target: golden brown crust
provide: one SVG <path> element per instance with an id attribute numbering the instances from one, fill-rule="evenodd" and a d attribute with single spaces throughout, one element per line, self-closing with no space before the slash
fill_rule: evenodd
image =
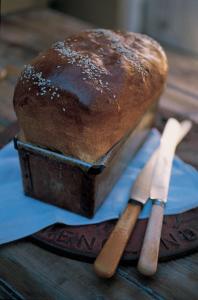
<path id="1" fill-rule="evenodd" d="M 140 34 L 115 32 L 108 30 L 97 29 L 86 31 L 71 37 L 62 42 L 57 42 L 48 50 L 42 53 L 29 65 L 24 70 L 15 89 L 14 100 L 14 106 L 18 119 L 27 141 L 46 147 L 57 150 L 65 154 L 90 162 L 95 161 L 105 153 L 131 129 L 135 126 L 145 112 L 159 96 L 163 88 L 167 73 L 167 62 L 165 54 L 159 44 L 149 37 Z"/>

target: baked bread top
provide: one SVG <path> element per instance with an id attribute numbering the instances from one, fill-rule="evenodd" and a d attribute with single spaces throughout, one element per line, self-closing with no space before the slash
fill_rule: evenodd
<path id="1" fill-rule="evenodd" d="M 136 33 L 115 31 L 99 29 L 85 31 L 55 43 L 50 49 L 39 54 L 30 64 L 26 66 L 17 83 L 14 95 L 14 107 L 21 127 L 27 141 L 80 159 L 89 162 L 94 162 L 102 156 L 127 133 L 134 128 L 148 108 L 157 100 L 163 89 L 167 73 L 167 61 L 165 53 L 159 44 L 148 36 Z"/>

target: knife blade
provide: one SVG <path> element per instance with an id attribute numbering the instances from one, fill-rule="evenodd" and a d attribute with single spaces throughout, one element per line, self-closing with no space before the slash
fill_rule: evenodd
<path id="1" fill-rule="evenodd" d="M 190 129 L 193 124 L 189 121 L 184 121 L 180 123 L 175 119 L 171 118 L 168 121 L 163 132 L 157 157 L 155 166 L 153 171 L 152 182 L 151 180 L 150 198 L 152 201 L 152 208 L 145 235 L 138 263 L 138 269 L 143 275 L 150 276 L 154 275 L 157 269 L 157 265 L 158 261 L 160 240 L 162 227 L 163 217 L 163 213 L 165 205 L 167 201 L 169 186 L 170 179 L 171 175 L 172 163 L 177 145 L 180 142 Z"/>

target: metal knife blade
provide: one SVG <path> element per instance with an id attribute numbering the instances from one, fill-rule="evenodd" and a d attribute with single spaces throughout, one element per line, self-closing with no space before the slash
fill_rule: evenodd
<path id="1" fill-rule="evenodd" d="M 154 167 L 157 157 L 158 153 L 158 149 L 156 149 L 153 153 L 144 167 L 140 172 L 137 177 L 131 191 L 131 199 L 139 202 L 143 205 L 145 204 L 149 197 L 150 193 L 150 189 L 151 185 L 152 175 Z"/>
<path id="2" fill-rule="evenodd" d="M 170 179 L 171 175 L 172 163 L 174 157 L 175 149 L 177 145 L 188 131 L 191 126 L 191 122 L 187 122 L 187 121 L 179 123 L 178 121 L 172 118 L 170 119 L 165 128 L 161 138 L 158 155 L 156 161 L 155 167 L 154 168 L 153 173 L 150 190 L 150 199 L 157 199 L 165 203 L 167 200 Z"/>
<path id="3" fill-rule="evenodd" d="M 154 188 L 151 188 L 151 184 L 154 171 L 154 167 L 156 163 L 160 148 L 159 146 L 153 153 L 142 170 L 141 170 L 134 183 L 131 192 L 131 199 L 139 202 L 143 205 L 146 203 L 149 197 L 156 197 L 160 194 L 156 194 Z M 168 146 L 170 141 L 169 132 L 171 131 L 172 138 L 175 140 L 175 147 L 183 138 L 192 127 L 192 121 L 185 120 L 179 124 L 176 120 L 177 124 L 177 130 L 181 130 L 177 136 L 175 134 L 176 132 L 172 130 L 172 124 L 168 129 L 168 136 L 167 131 L 163 134 L 162 139 L 160 145 L 168 143 Z M 158 170 L 155 170 L 155 175 L 158 180 L 162 176 L 166 178 L 163 179 L 163 183 L 166 187 L 168 184 L 167 179 L 170 175 L 171 169 L 171 162 L 173 158 L 173 153 L 169 158 L 168 169 L 164 175 L 159 170 L 161 166 L 158 166 Z M 163 193 L 163 197 L 159 197 L 166 199 L 167 197 L 167 187 Z M 166 147 L 161 150 L 161 152 L 168 156 L 168 152 L 166 152 L 167 148 Z M 172 151 L 174 150 L 172 146 Z M 160 172 L 160 177 L 158 176 Z M 160 160 L 163 160 L 161 157 Z M 166 160 L 165 156 L 164 160 Z M 164 169 L 167 167 L 165 166 Z"/>

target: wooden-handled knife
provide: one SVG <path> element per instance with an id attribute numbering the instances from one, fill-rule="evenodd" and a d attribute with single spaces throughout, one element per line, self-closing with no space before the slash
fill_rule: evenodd
<path id="1" fill-rule="evenodd" d="M 101 251 L 95 261 L 94 266 L 95 271 L 100 277 L 109 278 L 113 276 L 115 272 L 125 248 L 133 230 L 138 217 L 142 208 L 148 199 L 150 194 L 150 189 L 153 169 L 154 167 L 158 152 L 158 148 L 152 155 L 145 166 L 139 174 L 133 186 L 131 193 L 129 202 L 126 208 L 121 216 L 118 221 L 109 238 L 103 247 Z M 187 120 L 186 123 L 183 123 L 183 130 L 181 136 L 178 141 L 182 139 L 184 135 L 188 132 L 189 128 L 189 123 Z"/>
<path id="2" fill-rule="evenodd" d="M 135 225 L 137 219 L 143 206 L 146 202 L 150 193 L 151 175 L 156 159 L 157 155 L 157 149 L 151 157 L 143 169 L 139 174 L 133 186 L 128 204 L 127 206 L 110 235 L 110 236 L 95 261 L 94 266 L 95 272 L 101 277 L 108 278 L 112 277 L 115 272 L 125 248 L 131 234 Z"/>
<path id="3" fill-rule="evenodd" d="M 167 201 L 169 186 L 170 179 L 172 166 L 172 162 L 174 157 L 176 147 L 190 129 L 192 125 L 190 121 L 184 121 L 180 123 L 171 117 L 168 121 L 163 132 L 160 143 L 159 151 L 157 157 L 156 163 L 154 169 L 151 183 L 150 198 L 152 201 L 152 208 L 150 217 L 148 223 L 142 247 L 138 264 L 138 269 L 142 274 L 146 276 L 150 276 L 154 275 L 157 269 L 160 241 L 162 227 L 163 217 L 163 213 L 165 205 Z"/>

